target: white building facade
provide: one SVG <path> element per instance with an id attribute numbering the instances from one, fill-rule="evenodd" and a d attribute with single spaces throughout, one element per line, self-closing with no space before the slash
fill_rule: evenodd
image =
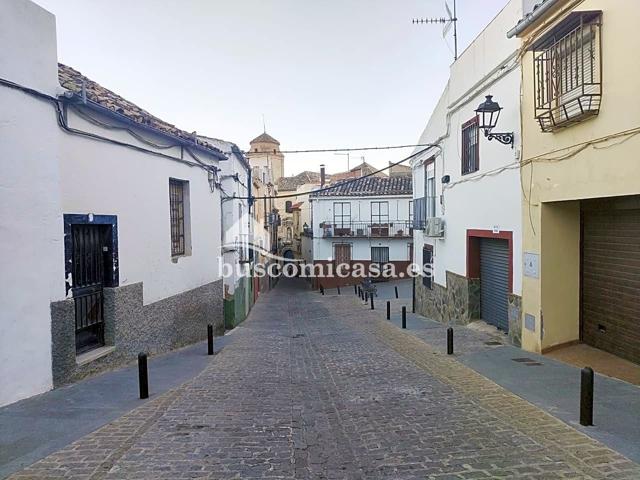
<path id="1" fill-rule="evenodd" d="M 449 81 L 418 143 L 433 143 L 433 147 L 418 155 L 412 162 L 416 213 L 414 226 L 415 262 L 432 265 L 432 275 L 415 280 L 415 300 L 417 312 L 439 321 L 465 324 L 476 319 L 482 319 L 508 333 L 516 345 L 520 340 L 521 279 L 522 264 L 519 155 L 520 151 L 520 94 L 521 76 L 518 41 L 505 40 L 504 32 L 523 15 L 523 0 L 512 0 L 472 43 L 451 67 Z M 490 95 L 504 108 L 492 133 L 513 133 L 514 144 L 503 144 L 497 139 L 488 139 L 481 128 L 482 118 L 475 111 Z"/>
<path id="2" fill-rule="evenodd" d="M 0 35 L 6 44 L 20 44 L 20 49 L 3 49 L 0 53 L 0 95 L 3 107 L 0 113 L 0 145 L 3 185 L 0 222 L 4 231 L 2 261 L 2 316 L 0 323 L 0 406 L 132 361 L 140 351 L 153 355 L 205 339 L 209 323 L 222 333 L 222 280 L 219 267 L 221 240 L 221 195 L 218 187 L 220 164 L 228 160 L 221 150 L 161 120 L 67 66 L 57 64 L 55 17 L 28 0 L 7 0 L 0 8 Z"/>
<path id="3" fill-rule="evenodd" d="M 356 263 L 362 264 L 368 269 L 371 264 L 377 264 L 378 268 L 391 264 L 398 275 L 407 273 L 412 257 L 412 203 L 411 177 L 366 177 L 340 182 L 328 190 L 311 194 L 311 237 L 307 236 L 303 244 L 303 258 L 312 256 L 314 265 L 323 265 L 326 269 L 330 265 L 335 269 L 338 265 L 345 264 L 351 269 Z M 351 275 L 341 278 L 335 275 L 330 277 L 315 280 L 315 286 L 329 288 L 339 285 L 349 285 L 358 283 L 364 278 L 357 278 Z"/>

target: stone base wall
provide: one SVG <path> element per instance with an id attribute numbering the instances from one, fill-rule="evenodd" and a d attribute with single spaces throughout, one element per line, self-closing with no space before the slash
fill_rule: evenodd
<path id="1" fill-rule="evenodd" d="M 508 334 L 510 342 L 517 347 L 521 347 L 522 327 L 522 297 L 514 294 L 508 294 L 508 312 L 509 330 Z"/>
<path id="2" fill-rule="evenodd" d="M 447 271 L 446 274 L 447 286 L 445 287 L 433 282 L 433 288 L 429 289 L 424 286 L 421 278 L 415 278 L 415 292 L 416 312 L 431 319 L 449 324 L 465 325 L 471 321 L 480 318 L 480 282 L 476 279 L 472 279 Z"/>
<path id="3" fill-rule="evenodd" d="M 70 299 L 51 303 L 52 327 L 52 365 L 54 388 L 100 372 L 122 366 L 135 360 L 141 351 L 153 355 L 169 351 L 206 339 L 208 323 L 213 325 L 217 335 L 224 333 L 222 279 L 186 292 L 143 306 L 143 283 L 138 283 L 120 287 L 104 289 L 105 345 L 115 347 L 114 351 L 92 362 L 82 365 L 76 364 L 74 300 Z"/>

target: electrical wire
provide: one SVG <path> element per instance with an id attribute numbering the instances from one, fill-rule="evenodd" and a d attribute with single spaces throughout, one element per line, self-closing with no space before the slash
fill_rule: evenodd
<path id="1" fill-rule="evenodd" d="M 359 147 L 337 148 L 312 149 L 300 150 L 280 150 L 276 152 L 279 154 L 289 154 L 312 153 L 322 153 L 343 152 L 360 151 L 383 150 L 401 149 L 405 148 L 432 147 L 435 145 L 431 144 L 409 144 L 407 145 L 374 146 L 372 147 Z M 271 152 L 260 152 L 242 151 L 242 153 L 246 155 L 251 154 L 266 154 Z M 222 152 L 228 155 L 234 152 Z"/>

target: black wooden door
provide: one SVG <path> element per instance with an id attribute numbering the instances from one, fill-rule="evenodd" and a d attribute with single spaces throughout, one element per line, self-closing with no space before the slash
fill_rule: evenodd
<path id="1" fill-rule="evenodd" d="M 72 225 L 72 232 L 73 252 L 72 259 L 73 283 L 72 292 L 75 304 L 75 315 L 76 349 L 78 353 L 104 344 L 103 286 L 105 275 L 105 269 L 106 235 L 108 227 L 103 225 L 83 225 Z"/>

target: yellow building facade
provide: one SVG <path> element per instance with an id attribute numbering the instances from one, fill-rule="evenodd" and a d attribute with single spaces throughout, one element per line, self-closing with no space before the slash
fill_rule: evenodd
<path id="1" fill-rule="evenodd" d="M 527 351 L 544 352 L 562 345 L 582 342 L 640 364 L 640 63 L 636 60 L 640 45 L 640 36 L 635 35 L 640 24 L 640 2 L 625 0 L 546 0 L 509 32 L 508 36 L 518 36 L 522 41 L 522 138 L 521 171 L 523 230 L 523 314 L 522 345 Z"/>

